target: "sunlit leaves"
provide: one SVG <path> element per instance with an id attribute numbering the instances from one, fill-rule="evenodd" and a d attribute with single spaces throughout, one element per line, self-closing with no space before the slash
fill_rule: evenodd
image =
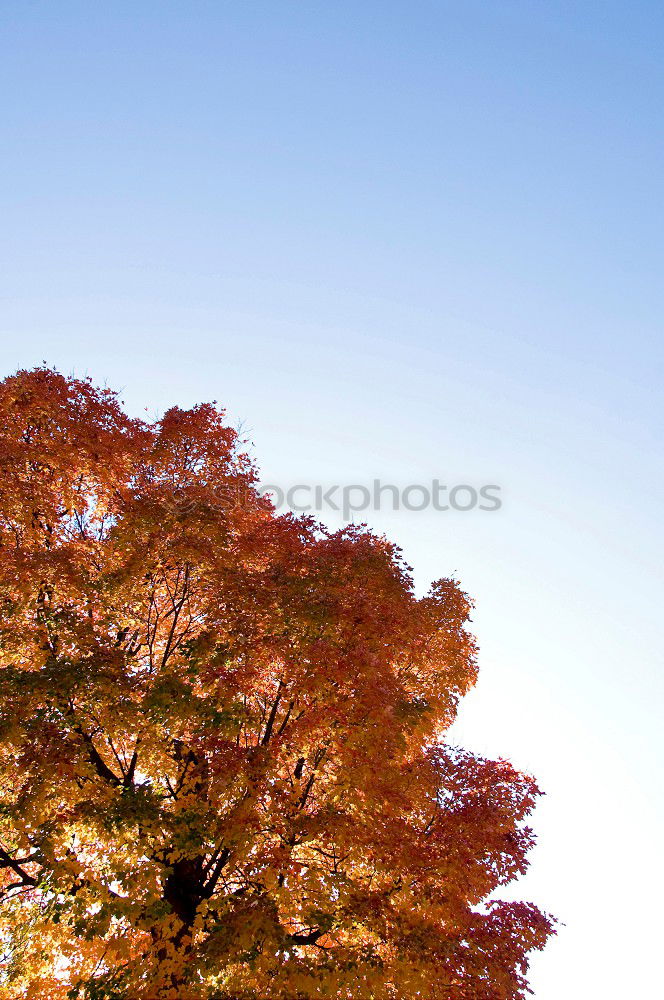
<path id="1" fill-rule="evenodd" d="M 475 644 L 465 628 L 471 604 L 454 580 L 441 580 L 419 601 L 397 547 L 355 525 L 331 534 L 307 518 L 278 517 L 254 489 L 255 473 L 236 436 L 213 405 L 173 410 L 151 424 L 128 419 L 112 393 L 40 368 L 8 378 L 0 387 L 0 798 L 1 988 L 9 1000 L 177 997 L 340 998 L 503 1000 L 523 996 L 528 951 L 542 947 L 552 930 L 550 920 L 529 904 L 491 903 L 496 890 L 524 871 L 533 836 L 525 822 L 538 793 L 533 781 L 504 762 L 487 762 L 443 743 L 460 699 L 476 679 Z"/>

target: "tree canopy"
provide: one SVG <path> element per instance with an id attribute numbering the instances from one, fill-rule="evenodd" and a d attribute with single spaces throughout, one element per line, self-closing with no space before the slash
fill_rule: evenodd
<path id="1" fill-rule="evenodd" d="M 213 404 L 171 409 L 153 423 L 129 418 L 113 391 L 43 368 L 11 375 L 0 386 L 0 992 L 10 1000 L 110 1000 L 333 997 L 348 1000 L 505 1000 L 525 996 L 528 953 L 545 945 L 553 921 L 530 903 L 500 902 L 496 891 L 524 871 L 534 836 L 526 821 L 539 792 L 533 780 L 504 761 L 487 760 L 444 743 L 460 699 L 476 680 L 476 646 L 466 627 L 471 603 L 454 579 L 441 579 L 419 600 L 398 548 L 360 526 L 329 532 L 308 517 L 279 516 L 256 488 L 256 470 L 221 411 Z"/>

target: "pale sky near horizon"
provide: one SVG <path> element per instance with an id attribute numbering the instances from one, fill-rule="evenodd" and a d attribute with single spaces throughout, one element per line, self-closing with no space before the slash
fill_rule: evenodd
<path id="1" fill-rule="evenodd" d="M 447 482 L 501 485 L 503 505 L 498 512 L 367 512 L 358 516 L 402 545 L 420 590 L 436 577 L 454 573 L 477 602 L 473 624 L 481 646 L 479 685 L 462 704 L 454 740 L 533 772 L 546 794 L 532 820 L 540 838 L 529 874 L 508 894 L 532 899 L 566 923 L 531 969 L 535 1000 L 615 1000 L 654 995 L 660 982 L 663 802 L 661 365 L 663 352 L 664 7 L 654 2 L 392 2 L 118 2 L 96 5 L 54 1 L 0 4 L 1 105 L 0 376 L 44 361 L 118 388 L 132 414 L 215 398 L 248 427 L 266 481 L 277 483 Z"/>

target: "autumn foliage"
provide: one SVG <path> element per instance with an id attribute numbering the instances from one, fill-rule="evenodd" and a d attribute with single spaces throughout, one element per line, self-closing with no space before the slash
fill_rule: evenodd
<path id="1" fill-rule="evenodd" d="M 444 744 L 444 734 L 476 676 L 475 643 L 465 628 L 470 602 L 453 580 L 441 579 L 419 600 L 397 548 L 357 526 L 330 533 L 309 519 L 279 516 L 255 490 L 255 470 L 215 405 L 173 410 L 151 424 L 128 418 L 113 393 L 45 368 L 10 376 L 0 386 L 0 995 L 11 1000 L 100 1000 L 104 998 L 294 998 L 502 1000 L 524 996 L 528 952 L 543 947 L 553 925 L 534 905 L 496 901 L 497 889 L 523 872 L 533 836 L 525 821 L 538 793 L 534 782 L 505 762 L 491 762 Z"/>

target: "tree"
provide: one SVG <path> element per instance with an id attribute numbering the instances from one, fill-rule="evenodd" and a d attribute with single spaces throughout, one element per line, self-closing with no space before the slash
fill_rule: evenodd
<path id="1" fill-rule="evenodd" d="M 17 373 L 0 384 L 0 870 L 3 997 L 15 998 L 346 998 L 504 1000 L 525 995 L 528 951 L 544 947 L 553 921 L 531 904 L 496 902 L 494 891 L 524 871 L 533 836 L 525 821 L 538 793 L 534 781 L 503 762 L 486 761 L 442 742 L 461 697 L 476 680 L 475 644 L 465 627 L 471 603 L 454 580 L 442 579 L 418 600 L 397 547 L 355 525 L 330 534 L 310 519 L 279 516 L 255 488 L 255 470 L 215 405 L 170 410 L 153 424 L 128 418 L 112 391 L 41 368 Z"/>

